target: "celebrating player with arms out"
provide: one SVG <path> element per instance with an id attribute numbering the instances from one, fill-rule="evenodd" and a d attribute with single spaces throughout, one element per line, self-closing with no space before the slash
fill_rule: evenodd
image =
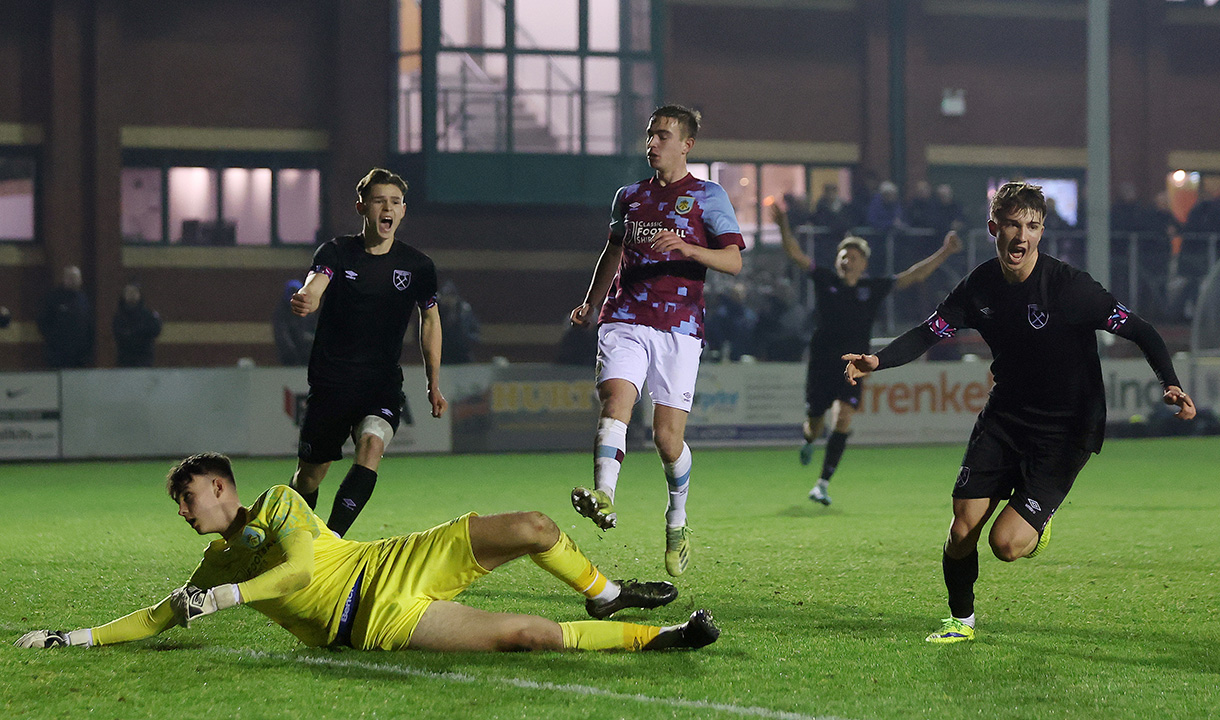
<path id="1" fill-rule="evenodd" d="M 811 500 L 827 505 L 831 503 L 828 486 L 845 450 L 854 414 L 861 398 L 862 384 L 846 382 L 842 372 L 842 355 L 846 353 L 865 353 L 869 349 L 876 312 L 892 289 L 900 290 L 924 281 L 951 255 L 961 250 L 961 242 L 955 231 L 947 234 L 940 249 L 895 276 L 875 278 L 865 277 L 871 252 L 864 238 L 849 236 L 840 241 L 833 271 L 816 266 L 813 259 L 802 251 L 791 231 L 786 213 L 777 205 L 772 205 L 772 216 L 779 227 L 784 248 L 791 261 L 812 277 L 816 294 L 815 309 L 816 326 L 810 341 L 806 383 L 806 418 L 803 424 L 804 445 L 799 455 L 802 466 L 812 461 L 813 442 L 822 435 L 825 413 L 830 409 L 831 433 L 827 441 L 820 478 L 808 494 Z"/>
<path id="2" fill-rule="evenodd" d="M 951 616 L 926 640 L 940 644 L 974 639 L 974 584 L 978 575 L 978 542 L 987 521 L 1004 500 L 1008 501 L 993 524 L 988 539 L 995 557 L 1008 562 L 1040 553 L 1050 540 L 1051 520 L 1091 453 L 1100 452 L 1104 436 L 1105 400 L 1095 330 L 1104 330 L 1137 343 L 1164 388 L 1164 403 L 1177 406 L 1179 419 L 1195 417 L 1193 401 L 1181 388 L 1165 343 L 1154 328 L 1120 303 L 1089 275 L 1039 251 L 1047 203 L 1039 186 L 1011 181 L 998 189 L 991 202 L 988 229 L 995 238 L 997 257 L 978 266 L 948 295 L 924 324 L 911 329 L 875 355 L 847 354 L 846 376 L 851 383 L 875 370 L 898 366 L 914 360 L 939 340 L 953 336 L 959 328 L 975 328 L 991 349 L 995 384 L 971 434 L 953 492 L 953 521 L 943 551 L 942 565 Z"/>
<path id="3" fill-rule="evenodd" d="M 687 170 L 687 156 L 695 142 L 701 115 L 682 106 L 668 105 L 655 110 L 647 128 L 647 157 L 655 176 L 619 190 L 613 202 L 609 236 L 583 302 L 571 312 L 571 323 L 586 326 L 600 307 L 596 380 L 601 407 L 595 442 L 594 488 L 575 487 L 571 499 L 577 511 L 605 530 L 616 525 L 614 500 L 631 412 L 646 381 L 654 405 L 653 440 L 664 467 L 669 494 L 666 522 L 665 567 L 675 577 L 686 571 L 691 553 L 685 509 L 692 463 L 690 451 L 684 440 L 687 418 L 692 405 L 702 345 L 704 313 L 703 286 L 708 268 L 734 275 L 741 271 L 743 241 L 729 197 L 717 183 L 695 179 Z"/>
<path id="4" fill-rule="evenodd" d="M 537 511 L 481 517 L 472 512 L 424 532 L 372 542 L 347 542 L 326 528 L 298 494 L 282 484 L 268 489 L 249 508 L 240 504 L 229 458 L 206 452 L 182 460 L 168 474 L 167 489 L 182 516 L 199 535 L 217 533 L 187 584 L 156 604 L 98 627 L 65 632 L 40 630 L 27 633 L 14 644 L 24 647 L 94 646 L 143 639 L 211 613 L 247 603 L 311 647 L 348 647 L 370 650 L 419 649 L 441 651 L 582 650 L 698 648 L 714 642 L 720 634 L 707 610 L 696 611 L 686 623 L 663 628 L 604 620 L 622 608 L 652 608 L 667 604 L 678 596 L 673 584 L 661 582 L 608 581 L 550 519 Z M 598 620 L 558 623 L 537 616 L 486 612 L 451 601 L 473 582 L 503 564 L 524 555 L 586 597 L 586 612 Z"/>
<path id="5" fill-rule="evenodd" d="M 406 182 L 386 169 L 374 168 L 358 184 L 356 210 L 364 218 L 361 235 L 339 237 L 321 245 L 314 254 L 313 264 L 302 289 L 291 298 L 292 310 L 302 317 L 321 308 L 308 371 L 310 389 L 300 431 L 297 468 L 291 485 L 315 508 L 319 487 L 332 461 L 342 458 L 342 447 L 349 434 L 355 442 L 355 460 L 335 495 L 328 526 L 343 537 L 373 493 L 381 456 L 398 428 L 405 405 L 399 361 L 411 313 L 418 307 L 420 348 L 427 378 L 427 393 L 433 417 L 440 418 L 448 405 L 439 388 L 442 334 L 437 302 L 437 278 L 434 264 L 426 255 L 394 238 L 405 213 Z"/>

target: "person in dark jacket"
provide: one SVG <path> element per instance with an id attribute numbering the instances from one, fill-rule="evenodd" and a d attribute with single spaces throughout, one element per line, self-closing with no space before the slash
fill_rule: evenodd
<path id="1" fill-rule="evenodd" d="M 159 314 L 145 305 L 141 287 L 135 283 L 128 283 L 124 288 L 113 321 L 113 329 L 117 350 L 117 366 L 122 367 L 152 367 L 154 358 L 154 344 L 162 329 L 162 321 Z"/>
<path id="2" fill-rule="evenodd" d="M 279 362 L 285 366 L 307 366 L 312 348 L 317 320 L 317 315 L 297 316 L 291 308 L 291 297 L 303 287 L 301 280 L 293 279 L 286 282 L 280 300 L 273 313 L 272 326 Z"/>
<path id="3" fill-rule="evenodd" d="M 37 319 L 37 326 L 44 339 L 47 366 L 54 369 L 87 367 L 92 364 L 94 345 L 94 330 L 91 304 L 82 289 L 83 282 L 80 268 L 75 265 L 64 267 L 62 284 L 46 296 L 42 309 Z"/>

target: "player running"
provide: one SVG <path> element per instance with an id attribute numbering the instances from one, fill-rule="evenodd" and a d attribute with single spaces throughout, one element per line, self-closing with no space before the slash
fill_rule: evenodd
<path id="1" fill-rule="evenodd" d="M 41 630 L 28 633 L 14 643 L 20 647 L 96 646 L 143 639 L 218 611 L 246 603 L 290 632 L 307 646 L 389 650 L 414 649 L 445 651 L 577 650 L 698 648 L 714 642 L 720 634 L 707 610 L 696 611 L 686 623 L 664 628 L 603 620 L 623 608 L 651 608 L 669 604 L 678 592 L 667 582 L 608 581 L 545 514 L 531 512 L 486 516 L 470 513 L 424 532 L 372 542 L 345 541 L 326 528 L 297 492 L 281 484 L 268 489 L 249 508 L 240 504 L 229 458 L 212 452 L 184 458 L 168 475 L 167 490 L 178 505 L 178 512 L 199 535 L 217 533 L 187 584 L 158 603 L 101 626 L 64 632 Z M 524 555 L 586 597 L 586 612 L 598 620 L 559 623 L 532 615 L 486 612 L 451 601 L 473 582 L 503 564 Z"/>
<path id="2" fill-rule="evenodd" d="M 427 379 L 427 394 L 433 418 L 441 418 L 448 405 L 439 388 L 442 334 L 437 302 L 437 274 L 431 258 L 394 238 L 405 212 L 406 181 L 387 170 L 374 168 L 358 184 L 356 210 L 363 218 L 362 234 L 332 239 L 318 247 L 304 285 L 290 300 L 293 312 L 300 316 L 320 311 L 308 369 L 309 391 L 300 431 L 298 466 L 290 483 L 313 509 L 317 505 L 318 488 L 332 462 L 342 458 L 342 446 L 349 435 L 355 442 L 354 462 L 337 490 L 327 525 L 343 537 L 372 495 L 382 454 L 398 429 L 405 406 L 400 361 L 404 337 L 413 310 L 419 309 L 419 344 Z"/>
<path id="3" fill-rule="evenodd" d="M 1040 554 L 1050 541 L 1051 519 L 1091 454 L 1100 451 L 1104 439 L 1105 399 L 1095 330 L 1104 330 L 1137 343 L 1164 388 L 1164 403 L 1178 406 L 1177 417 L 1187 420 L 1195 416 L 1194 402 L 1181 388 L 1165 343 L 1153 327 L 1129 310 L 1086 273 L 1038 251 L 1047 205 L 1040 186 L 1011 181 L 1000 188 L 992 198 L 988 228 L 996 243 L 997 257 L 978 266 L 945 298 L 926 322 L 908 331 L 875 355 L 847 354 L 846 378 L 852 383 L 876 370 L 899 366 L 917 358 L 941 339 L 951 337 L 961 328 L 976 328 L 990 348 L 995 384 L 971 434 L 953 492 L 953 520 L 943 551 L 942 567 L 951 615 L 927 640 L 936 643 L 954 643 L 975 638 L 974 585 L 978 575 L 977 543 L 988 520 L 1003 501 L 1008 500 L 991 527 L 989 542 L 995 557 L 1007 562 Z"/>
<path id="4" fill-rule="evenodd" d="M 594 488 L 576 487 L 572 492 L 573 507 L 604 530 L 615 526 L 617 518 L 614 502 L 631 412 L 646 382 L 654 407 L 653 430 L 655 446 L 662 461 L 669 493 L 666 521 L 665 568 L 671 576 L 681 575 L 688 567 L 691 553 L 686 508 L 692 462 L 684 434 L 693 399 L 703 341 L 704 310 L 703 285 L 708 268 L 733 275 L 741 271 L 743 239 L 727 194 L 719 184 L 694 178 L 687 170 L 687 156 L 695 142 L 701 114 L 674 104 L 656 109 L 647 128 L 647 158 L 655 176 L 618 190 L 613 203 L 609 235 L 583 302 L 569 315 L 573 325 L 586 326 L 598 310 L 597 386 L 601 407 L 595 442 Z"/>
<path id="5" fill-rule="evenodd" d="M 779 227 L 784 250 L 792 262 L 812 277 L 815 293 L 815 330 L 810 340 L 806 382 L 806 417 L 802 428 L 805 441 L 799 455 L 801 465 L 811 464 L 815 441 L 822 435 L 825 413 L 830 410 L 831 432 L 827 441 L 820 478 L 809 493 L 810 500 L 829 506 L 828 485 L 841 459 L 849 437 L 852 420 L 861 398 L 862 383 L 847 383 L 842 373 L 844 353 L 865 353 L 869 350 L 876 313 L 891 290 L 900 290 L 925 281 L 951 255 L 961 250 L 962 244 L 955 232 L 949 232 L 936 252 L 892 277 L 866 278 L 870 252 L 869 244 L 863 238 L 848 236 L 839 243 L 834 269 L 816 267 L 814 260 L 802 251 L 791 231 L 786 213 L 777 205 L 772 205 L 772 217 Z"/>

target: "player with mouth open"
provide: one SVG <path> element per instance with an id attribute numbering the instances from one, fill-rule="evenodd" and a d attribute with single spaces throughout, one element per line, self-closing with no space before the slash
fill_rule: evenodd
<path id="1" fill-rule="evenodd" d="M 925 322 L 903 334 L 875 355 L 846 354 L 845 376 L 852 383 L 874 371 L 906 364 L 963 327 L 977 329 L 991 350 L 995 384 L 971 434 L 953 492 L 953 520 L 943 550 L 942 567 L 951 615 L 927 640 L 938 644 L 972 640 L 975 634 L 974 585 L 978 576 L 978 542 L 986 523 L 1005 501 L 987 537 L 994 556 L 1006 562 L 1035 557 L 1050 541 L 1052 519 L 1090 455 L 1102 449 L 1106 408 L 1095 330 L 1104 330 L 1137 343 L 1164 389 L 1163 402 L 1178 407 L 1177 418 L 1193 419 L 1196 407 L 1180 385 L 1164 341 L 1154 328 L 1117 300 L 1088 274 L 1039 251 L 1047 202 L 1039 186 L 1013 181 L 1002 186 L 991 200 L 988 230 L 995 239 L 997 257 L 978 266 L 947 296 Z"/>

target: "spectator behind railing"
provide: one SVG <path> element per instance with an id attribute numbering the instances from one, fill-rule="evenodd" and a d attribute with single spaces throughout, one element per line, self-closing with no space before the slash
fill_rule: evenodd
<path id="1" fill-rule="evenodd" d="M 934 203 L 931 184 L 926 180 L 920 180 L 915 183 L 905 214 L 906 223 L 915 228 L 933 228 L 933 219 Z"/>
<path id="2" fill-rule="evenodd" d="M 1220 232 L 1220 202 L 1215 195 L 1204 196 L 1201 192 L 1199 199 L 1189 213 L 1185 227 L 1186 231 L 1199 233 Z"/>
<path id="3" fill-rule="evenodd" d="M 816 205 L 811 220 L 814 225 L 828 228 L 835 243 L 845 235 L 852 226 L 860 223 L 859 219 L 854 216 L 852 207 L 842 199 L 837 185 L 832 183 L 826 183 L 823 188 L 823 192 Z"/>
<path id="4" fill-rule="evenodd" d="M 442 286 L 437 298 L 442 332 L 442 348 L 441 363 L 445 365 L 466 364 L 474 361 L 474 348 L 480 343 L 480 325 L 471 305 L 459 295 L 455 283 L 448 279 Z"/>
<path id="5" fill-rule="evenodd" d="M 901 229 L 906 226 L 897 186 L 892 182 L 887 180 L 881 183 L 877 193 L 870 199 L 866 220 L 867 225 L 876 230 L 882 232 Z"/>
<path id="6" fill-rule="evenodd" d="M 722 358 L 737 362 L 745 355 L 755 356 L 755 331 L 758 321 L 758 313 L 747 304 L 747 289 L 745 283 L 737 282 L 732 285 L 727 292 L 717 296 L 714 308 L 709 300 L 706 318 L 706 340 L 710 356 L 714 360 L 717 354 Z"/>
<path id="7" fill-rule="evenodd" d="M 953 188 L 947 184 L 942 184 L 937 186 L 931 214 L 931 226 L 935 237 L 942 237 L 950 231 L 961 232 L 965 227 L 965 218 L 961 205 L 955 200 Z"/>

